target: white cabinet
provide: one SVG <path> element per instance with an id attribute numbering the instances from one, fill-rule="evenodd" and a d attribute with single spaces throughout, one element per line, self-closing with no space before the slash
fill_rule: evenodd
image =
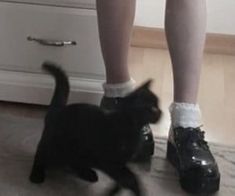
<path id="1" fill-rule="evenodd" d="M 96 11 L 89 8 L 94 6 L 94 2 L 81 0 L 77 1 L 67 1 L 66 6 L 64 1 L 46 0 L 24 0 L 18 1 L 14 0 L 14 2 L 4 2 L 0 1 L 0 94 L 0 100 L 23 102 L 30 103 L 47 104 L 52 96 L 53 84 L 53 79 L 41 70 L 41 65 L 43 61 L 48 60 L 59 63 L 66 70 L 70 77 L 72 87 L 70 100 L 73 102 L 82 101 L 97 103 L 102 94 L 102 90 L 101 85 L 104 79 L 104 67 L 99 42 L 98 35 Z M 85 9 L 84 5 L 91 5 Z M 76 7 L 71 7 L 76 4 Z"/>

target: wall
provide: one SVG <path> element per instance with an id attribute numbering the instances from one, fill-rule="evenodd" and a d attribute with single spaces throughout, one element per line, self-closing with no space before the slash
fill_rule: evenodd
<path id="1" fill-rule="evenodd" d="M 211 33 L 231 34 L 235 35 L 235 0 L 207 0 L 208 20 L 207 31 Z M 142 26 L 163 28 L 164 24 L 164 16 L 165 4 L 165 0 L 137 0 L 137 10 L 135 22 L 135 25 Z M 191 0 L 194 1 L 196 0 Z"/>

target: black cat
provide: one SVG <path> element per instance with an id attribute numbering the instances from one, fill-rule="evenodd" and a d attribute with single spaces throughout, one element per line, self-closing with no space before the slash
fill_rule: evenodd
<path id="1" fill-rule="evenodd" d="M 59 169 L 68 168 L 79 177 L 90 182 L 96 182 L 98 177 L 94 169 L 101 170 L 111 177 L 116 183 L 115 188 L 114 186 L 108 195 L 113 195 L 118 192 L 121 188 L 127 188 L 134 192 L 136 196 L 140 196 L 141 194 L 137 178 L 134 173 L 130 171 L 126 165 L 137 151 L 141 144 L 141 128 L 148 123 L 156 123 L 160 117 L 161 112 L 158 106 L 158 99 L 149 89 L 151 81 L 147 82 L 123 99 L 122 104 L 118 110 L 111 112 L 106 112 L 99 107 L 94 105 L 80 103 L 76 104 L 66 105 L 69 93 L 69 84 L 67 76 L 62 69 L 52 63 L 47 62 L 43 64 L 43 68 L 55 77 L 56 85 L 54 94 L 45 119 L 45 127 L 40 142 L 39 142 L 30 178 L 31 182 L 38 183 L 42 183 L 45 178 L 46 171 L 55 168 Z"/>

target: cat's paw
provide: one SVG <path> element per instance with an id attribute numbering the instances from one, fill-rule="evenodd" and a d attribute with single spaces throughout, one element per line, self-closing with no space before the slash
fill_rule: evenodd
<path id="1" fill-rule="evenodd" d="M 34 183 L 38 184 L 43 183 L 45 179 L 45 175 L 42 173 L 40 173 L 32 172 L 29 178 L 32 183 Z"/>
<path id="2" fill-rule="evenodd" d="M 98 181 L 98 176 L 96 172 L 94 170 L 90 169 L 82 169 L 78 171 L 76 171 L 76 175 L 80 178 L 86 181 L 94 183 Z"/>
<path id="3" fill-rule="evenodd" d="M 107 194 L 108 196 L 112 196 L 116 195 L 120 190 L 121 192 L 121 188 L 122 189 L 120 185 L 116 184 L 108 190 Z"/>

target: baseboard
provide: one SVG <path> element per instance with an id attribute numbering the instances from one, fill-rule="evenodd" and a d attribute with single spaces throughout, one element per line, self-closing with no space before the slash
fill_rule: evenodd
<path id="1" fill-rule="evenodd" d="M 0 100 L 5 101 L 20 102 L 33 104 L 48 105 L 51 99 L 54 89 L 54 82 L 51 76 L 42 74 L 7 71 L 2 71 L 1 69 L 0 74 Z M 71 90 L 69 99 L 69 103 L 80 102 L 84 102 L 89 103 L 98 104 L 103 94 L 102 86 L 103 80 L 98 80 L 75 77 L 70 77 Z"/>
<path id="2" fill-rule="evenodd" d="M 131 42 L 132 46 L 139 47 L 155 48 L 162 49 L 168 49 L 164 30 L 159 28 L 154 28 L 135 26 L 133 32 L 132 40 Z M 205 47 L 205 52 L 210 53 L 218 54 L 235 55 L 235 35 L 228 35 L 220 34 L 208 33 L 207 36 Z"/>

